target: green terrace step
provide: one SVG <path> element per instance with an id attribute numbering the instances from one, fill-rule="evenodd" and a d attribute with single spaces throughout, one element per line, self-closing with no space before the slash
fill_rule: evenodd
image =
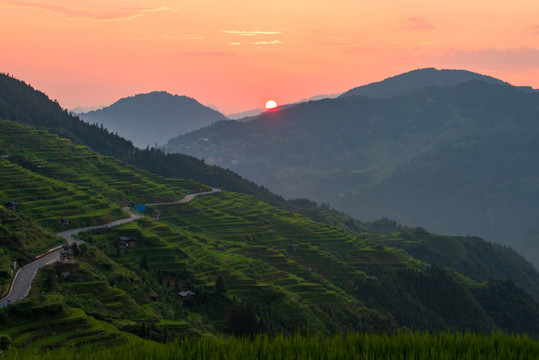
<path id="1" fill-rule="evenodd" d="M 101 345 L 114 343 L 115 344 L 125 343 L 126 340 L 114 326 L 97 320 L 90 316 L 87 316 L 83 310 L 76 308 L 71 308 L 72 314 L 63 318 L 46 321 L 34 322 L 30 324 L 3 329 L 2 332 L 11 336 L 13 340 L 12 346 L 16 348 L 22 348 L 34 353 L 38 353 L 63 346 L 74 346 L 78 347 L 89 344 L 97 344 Z"/>
<path id="2" fill-rule="evenodd" d="M 110 157 L 103 157 L 82 146 L 76 146 L 54 135 L 38 131 L 20 124 L 0 119 L 0 150 L 10 155 L 10 162 L 28 165 L 34 171 L 49 177 L 54 177 L 75 184 L 96 188 L 110 189 L 107 196 L 113 196 L 115 192 L 119 197 L 135 202 L 141 201 L 150 202 L 179 200 L 190 191 L 182 187 L 187 185 L 191 188 L 200 188 L 200 184 L 189 180 L 179 181 L 172 181 L 131 166 L 127 166 L 119 161 Z M 10 137 L 2 139 L 4 135 Z"/>

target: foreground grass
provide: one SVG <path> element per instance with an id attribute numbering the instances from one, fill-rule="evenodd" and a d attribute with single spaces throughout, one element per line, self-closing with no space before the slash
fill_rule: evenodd
<path id="1" fill-rule="evenodd" d="M 253 339 L 243 338 L 205 337 L 166 344 L 150 342 L 138 342 L 106 349 L 94 349 L 90 352 L 69 348 L 65 348 L 39 355 L 32 355 L 22 352 L 8 352 L 6 359 L 70 359 L 84 360 L 131 359 L 203 359 L 207 360 L 220 359 L 287 359 L 439 359 L 475 359 L 503 360 L 510 359 L 536 359 L 539 353 L 539 340 L 526 336 L 497 334 L 485 335 L 454 333 L 446 333 L 433 335 L 425 333 L 416 333 L 410 334 L 402 333 L 397 335 L 356 334 L 338 335 L 333 337 L 293 335 L 272 337 L 265 335 L 258 336 Z"/>

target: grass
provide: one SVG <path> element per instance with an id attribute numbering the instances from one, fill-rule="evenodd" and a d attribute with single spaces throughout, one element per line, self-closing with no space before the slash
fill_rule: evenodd
<path id="1" fill-rule="evenodd" d="M 113 359 L 118 360 L 135 358 L 140 359 L 205 359 L 209 360 L 276 359 L 358 359 L 362 360 L 379 359 L 409 359 L 413 360 L 432 359 L 468 359 L 479 360 L 534 359 L 539 351 L 539 342 L 535 339 L 525 336 L 514 336 L 498 334 L 484 335 L 453 333 L 433 335 L 426 333 L 400 333 L 395 335 L 357 334 L 352 333 L 330 337 L 299 335 L 270 337 L 262 335 L 254 338 L 218 337 L 210 337 L 192 338 L 168 344 L 151 343 L 140 341 L 111 348 L 94 347 L 92 351 L 75 353 L 75 349 L 67 347 L 41 355 L 40 359 L 55 359 L 102 360 Z M 8 352 L 6 359 L 33 359 L 38 357 L 20 351 Z"/>

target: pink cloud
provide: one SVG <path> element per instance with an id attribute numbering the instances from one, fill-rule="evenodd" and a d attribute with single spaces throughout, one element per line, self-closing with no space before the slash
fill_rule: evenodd
<path id="1" fill-rule="evenodd" d="M 426 19 L 417 17 L 411 17 L 407 19 L 406 24 L 406 28 L 411 31 L 429 31 L 434 29 L 434 26 L 429 23 Z"/>
<path id="2" fill-rule="evenodd" d="M 20 8 L 36 8 L 52 12 L 66 16 L 71 19 L 84 19 L 96 21 L 122 21 L 131 20 L 140 17 L 145 13 L 158 12 L 169 10 L 172 10 L 169 8 L 164 6 L 152 8 L 144 8 L 138 7 L 124 8 L 123 10 L 105 13 L 95 13 L 84 10 L 74 9 L 41 2 L 17 1 L 8 1 L 9 7 Z"/>
<path id="3" fill-rule="evenodd" d="M 210 51 L 206 52 L 186 52 L 180 53 L 184 55 L 195 56 L 206 56 L 215 57 L 226 56 L 233 55 L 230 53 L 223 52 L 217 51 Z"/>

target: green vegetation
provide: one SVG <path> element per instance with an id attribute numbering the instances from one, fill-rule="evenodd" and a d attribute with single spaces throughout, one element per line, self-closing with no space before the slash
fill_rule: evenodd
<path id="1" fill-rule="evenodd" d="M 512 336 L 497 334 L 482 336 L 472 334 L 446 333 L 431 335 L 427 333 L 406 334 L 401 333 L 394 336 L 369 334 L 351 334 L 332 337 L 294 335 L 270 337 L 266 336 L 258 336 L 252 339 L 240 338 L 205 337 L 166 344 L 138 342 L 113 348 L 95 349 L 91 352 L 76 352 L 70 348 L 63 348 L 43 355 L 39 355 L 39 359 L 74 359 L 85 360 L 132 359 L 135 353 L 138 359 L 203 359 L 212 360 L 291 359 L 406 359 L 415 360 L 438 359 L 468 359 L 481 360 L 534 359 L 539 351 L 539 341 L 525 336 Z M 6 359 L 15 360 L 22 359 L 29 360 L 38 359 L 23 352 L 11 352 Z"/>
<path id="2" fill-rule="evenodd" d="M 401 248 L 415 258 L 429 264 L 439 264 L 452 269 L 476 281 L 481 282 L 487 281 L 492 277 L 506 278 L 527 289 L 539 299 L 539 286 L 536 269 L 520 255 L 510 248 L 494 243 L 488 242 L 480 238 L 471 236 L 442 236 L 431 233 L 422 228 L 409 228 L 397 233 L 389 234 L 365 235 L 365 237 L 387 246 Z"/>
<path id="3" fill-rule="evenodd" d="M 222 350 L 211 348 L 218 354 L 237 342 L 246 344 L 237 351 L 266 351 L 248 344 L 296 344 L 299 350 L 311 347 L 323 354 L 326 350 L 295 333 L 312 334 L 319 344 L 348 344 L 344 333 L 401 334 L 394 337 L 383 335 L 349 335 L 364 348 L 373 343 L 390 345 L 407 331 L 473 331 L 484 334 L 499 332 L 539 335 L 539 307 L 534 297 L 505 278 L 522 275 L 513 266 L 499 266 L 498 278 L 482 279 L 488 269 L 504 263 L 503 256 L 514 256 L 499 246 L 484 253 L 485 243 L 465 238 L 437 236 L 420 229 L 403 229 L 387 219 L 367 226 L 348 221 L 346 216 L 303 200 L 293 202 L 299 207 L 313 211 L 312 217 L 319 215 L 332 224 L 318 222 L 297 213 L 275 207 L 250 195 L 224 191 L 183 203 L 148 206 L 142 219 L 118 226 L 90 230 L 77 235 L 83 242 L 73 249 L 73 261 L 59 262 L 39 270 L 27 298 L 0 309 L 0 332 L 13 339 L 7 354 L 12 358 L 38 356 L 66 356 L 75 349 L 80 356 L 93 356 L 82 348 L 111 348 L 94 356 L 134 351 L 133 345 L 156 353 L 188 345 L 205 352 L 207 340 L 223 345 Z M 128 216 L 121 207 L 138 204 L 177 201 L 187 194 L 210 189 L 195 181 L 164 178 L 32 127 L 7 120 L 0 120 L 0 152 L 9 156 L 0 160 L 0 201 L 18 201 L 17 208 L 0 206 L 0 284 L 5 295 L 12 278 L 12 263 L 23 265 L 39 254 L 62 243 L 53 232 L 101 223 Z M 469 335 L 482 344 L 494 339 L 510 350 L 514 340 L 533 350 L 534 341 L 527 338 Z M 419 343 L 450 343 L 449 337 L 416 334 Z M 464 264 L 482 256 L 487 258 L 475 261 L 487 270 L 468 271 Z M 533 271 L 523 285 L 534 290 Z M 217 333 L 252 339 L 217 337 Z M 429 256 L 436 256 L 428 267 L 425 263 Z"/>

